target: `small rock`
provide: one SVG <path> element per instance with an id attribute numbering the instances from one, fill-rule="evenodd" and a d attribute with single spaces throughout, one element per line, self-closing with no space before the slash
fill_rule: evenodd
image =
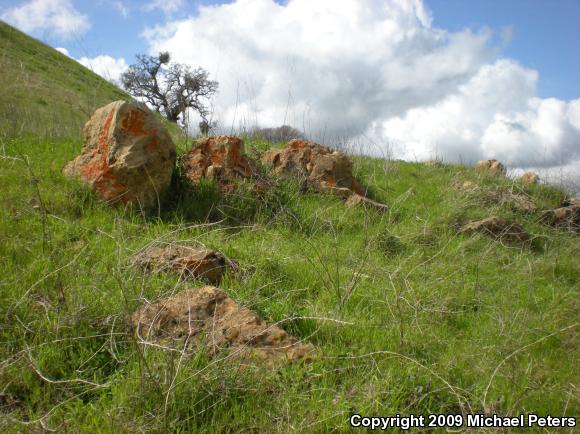
<path id="1" fill-rule="evenodd" d="M 540 178 L 538 174 L 537 174 L 533 172 L 529 171 L 525 173 L 520 177 L 520 181 L 526 184 L 536 184 L 538 183 Z"/>
<path id="2" fill-rule="evenodd" d="M 133 257 L 133 264 L 145 269 L 156 271 L 172 271 L 180 273 L 185 278 L 203 279 L 215 284 L 219 283 L 226 270 L 227 261 L 221 253 L 203 248 L 188 246 L 183 246 L 174 244 L 170 244 L 162 247 L 151 247 Z"/>
<path id="3" fill-rule="evenodd" d="M 541 221 L 546 224 L 557 227 L 566 228 L 573 230 L 577 230 L 580 229 L 580 205 L 572 205 L 544 211 L 541 216 Z"/>
<path id="4" fill-rule="evenodd" d="M 480 160 L 476 163 L 475 167 L 477 170 L 484 171 L 497 175 L 505 175 L 507 171 L 504 165 L 500 161 L 493 159 L 488 160 Z"/>
<path id="5" fill-rule="evenodd" d="M 239 305 L 223 291 L 215 287 L 207 286 L 202 288 L 188 289 L 154 303 L 141 306 L 130 316 L 130 322 L 140 340 L 152 341 L 190 353 L 204 349 L 212 358 L 225 349 L 230 349 L 231 353 L 245 361 L 254 359 L 273 366 L 279 363 L 311 359 L 313 345 L 300 342 L 276 325 L 269 325 L 252 311 Z"/>
<path id="6" fill-rule="evenodd" d="M 358 194 L 351 194 L 348 198 L 345 203 L 346 206 L 349 207 L 361 206 L 365 208 L 371 208 L 381 212 L 384 212 L 388 211 L 388 206 L 384 204 L 374 201 L 368 198 Z"/>
<path id="7" fill-rule="evenodd" d="M 466 224 L 461 228 L 460 233 L 468 233 L 479 232 L 510 243 L 525 243 L 530 241 L 530 236 L 521 225 L 496 217 L 490 217 L 482 220 L 470 222 Z"/>
<path id="8" fill-rule="evenodd" d="M 157 205 L 159 197 L 170 184 L 175 165 L 176 155 L 175 146 L 167 130 L 145 104 L 133 101 L 116 101 L 96 110 L 84 128 L 84 146 L 80 155 L 64 167 L 63 172 L 68 177 L 78 177 L 95 191 L 98 197 L 112 205 L 132 203 L 146 208 Z"/>

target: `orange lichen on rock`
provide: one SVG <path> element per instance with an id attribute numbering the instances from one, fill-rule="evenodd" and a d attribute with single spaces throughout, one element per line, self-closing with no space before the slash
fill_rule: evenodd
<path id="1" fill-rule="evenodd" d="M 475 168 L 481 171 L 496 175 L 505 175 L 507 171 L 505 167 L 502 163 L 495 159 L 490 159 L 488 160 L 480 160 L 476 163 Z"/>
<path id="2" fill-rule="evenodd" d="M 273 367 L 283 362 L 306 361 L 312 358 L 314 347 L 310 344 L 301 342 L 276 325 L 269 325 L 254 312 L 238 304 L 223 291 L 215 287 L 207 286 L 202 288 L 188 289 L 154 303 L 141 306 L 131 315 L 129 321 L 136 333 L 139 340 L 147 342 L 154 341 L 171 348 L 177 348 L 185 353 L 192 354 L 202 349 L 213 358 L 223 351 L 229 351 L 229 357 L 246 362 L 256 361 Z"/>
<path id="3" fill-rule="evenodd" d="M 175 147 L 166 129 L 144 104 L 132 101 L 117 101 L 98 109 L 84 127 L 85 145 L 80 155 L 64 167 L 63 172 L 67 176 L 78 177 L 95 191 L 97 196 L 111 204 L 126 203 L 134 203 L 145 208 L 158 203 L 159 195 L 169 186 L 174 168 L 176 155 Z"/>
<path id="4" fill-rule="evenodd" d="M 98 135 L 98 145 L 90 150 L 91 157 L 86 164 L 82 165 L 79 172 L 80 178 L 91 185 L 99 197 L 107 201 L 116 200 L 126 204 L 130 197 L 125 194 L 127 191 L 127 186 L 117 181 L 108 163 L 109 145 L 109 137 L 111 126 L 115 113 L 114 111 L 110 111 L 106 116 L 102 126 Z"/>
<path id="5" fill-rule="evenodd" d="M 146 131 L 144 126 L 145 124 L 145 116 L 144 112 L 140 111 L 130 111 L 121 119 L 121 127 L 124 133 L 135 136 L 140 136 L 149 135 L 151 131 Z"/>
<path id="6" fill-rule="evenodd" d="M 133 257 L 133 264 L 145 269 L 156 272 L 164 272 L 171 271 L 179 273 L 184 278 L 193 278 L 206 280 L 214 284 L 218 284 L 226 271 L 228 263 L 224 255 L 219 252 L 199 247 L 173 244 L 169 244 L 161 247 L 156 246 L 148 248 Z"/>
<path id="7" fill-rule="evenodd" d="M 537 174 L 533 172 L 529 171 L 525 173 L 520 177 L 520 181 L 521 181 L 526 184 L 536 184 L 538 183 L 540 178 L 538 174 Z"/>
<path id="8" fill-rule="evenodd" d="M 255 162 L 244 154 L 244 143 L 240 138 L 228 136 L 215 136 L 194 140 L 192 149 L 181 158 L 181 168 L 187 179 L 194 183 L 199 183 L 202 177 L 206 177 L 215 180 L 223 188 L 230 188 L 234 179 L 245 179 L 254 177 L 257 173 Z"/>
<path id="9" fill-rule="evenodd" d="M 352 162 L 344 153 L 334 150 L 327 146 L 310 141 L 295 139 L 287 143 L 286 147 L 282 149 L 271 149 L 264 153 L 262 161 L 270 165 L 275 173 L 293 174 L 304 178 L 314 189 L 325 190 L 336 188 L 346 188 L 357 194 L 364 195 L 364 191 L 352 174 Z"/>

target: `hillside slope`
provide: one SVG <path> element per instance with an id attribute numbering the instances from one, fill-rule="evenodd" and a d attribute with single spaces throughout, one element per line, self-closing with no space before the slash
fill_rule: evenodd
<path id="1" fill-rule="evenodd" d="M 124 96 L 121 92 L 70 60 L 2 24 L 3 61 L 16 73 L 22 60 L 24 77 L 0 102 L 3 121 L 0 140 L 0 432 L 306 432 L 351 432 L 348 420 L 353 413 L 382 416 L 481 413 L 514 416 L 529 412 L 555 416 L 577 416 L 580 411 L 579 333 L 580 249 L 577 232 L 545 225 L 540 220 L 540 210 L 559 206 L 565 195 L 554 187 L 525 185 L 502 176 L 491 176 L 460 165 L 428 165 L 353 156 L 355 176 L 369 189 L 375 199 L 390 206 L 387 213 L 348 207 L 337 197 L 308 190 L 297 180 L 264 174 L 269 189 L 259 195 L 249 182 L 239 182 L 230 194 L 222 195 L 209 180 L 196 187 L 185 187 L 178 175 L 163 207 L 154 216 L 106 206 L 82 186 L 63 177 L 60 169 L 80 151 L 79 131 L 87 113 L 82 110 Z M 131 258 L 149 245 L 198 244 L 218 250 L 237 264 L 238 272 L 225 278 L 219 286 L 234 300 L 316 348 L 316 355 L 309 364 L 293 364 L 276 369 L 240 366 L 239 361 L 220 356 L 211 360 L 202 350 L 192 355 L 140 340 L 126 319 L 140 306 L 205 283 L 185 280 L 170 273 L 148 273 L 134 267 Z M 494 215 L 519 223 L 531 236 L 530 244 L 510 244 L 481 233 L 460 233 L 462 224 Z M 274 144 L 254 142 L 245 144 L 255 157 Z M 538 211 L 522 209 L 521 198 L 533 202 Z"/>
<path id="2" fill-rule="evenodd" d="M 37 134 L 52 136 L 77 136 L 84 122 L 96 108 L 114 100 L 130 98 L 127 94 L 77 62 L 39 41 L 0 21 L 0 100 L 0 131 L 6 136 L 13 136 L 23 133 Z"/>

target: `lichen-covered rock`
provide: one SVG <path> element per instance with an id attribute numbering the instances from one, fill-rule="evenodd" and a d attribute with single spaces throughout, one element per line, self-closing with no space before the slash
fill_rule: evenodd
<path id="1" fill-rule="evenodd" d="M 226 271 L 228 263 L 224 255 L 219 252 L 199 247 L 188 246 L 173 244 L 151 247 L 137 254 L 133 258 L 133 264 L 145 269 L 158 272 L 172 271 L 178 273 L 185 278 L 194 278 L 207 280 L 211 283 L 218 284 Z"/>
<path id="2" fill-rule="evenodd" d="M 240 138 L 228 136 L 213 136 L 199 139 L 193 142 L 193 148 L 183 156 L 180 163 L 182 171 L 187 179 L 193 183 L 198 184 L 203 177 L 213 180 L 224 189 L 229 189 L 235 179 L 248 179 L 256 176 L 257 172 L 255 162 L 244 154 L 244 143 Z"/>
<path id="3" fill-rule="evenodd" d="M 261 361 L 271 365 L 289 361 L 307 360 L 312 356 L 313 345 L 300 342 L 278 326 L 268 324 L 252 311 L 239 305 L 223 291 L 215 287 L 208 286 L 200 288 L 185 290 L 155 303 L 141 306 L 130 316 L 130 322 L 140 340 L 155 342 L 190 353 L 204 349 L 210 357 L 225 349 L 229 349 L 231 355 L 248 361 L 252 360 Z"/>
<path id="4" fill-rule="evenodd" d="M 175 146 L 167 130 L 145 104 L 133 101 L 116 101 L 96 110 L 84 128 L 84 146 L 80 155 L 64 167 L 63 172 L 66 176 L 79 178 L 94 190 L 98 197 L 110 204 L 135 204 L 144 208 L 156 205 L 160 196 L 170 184 L 176 158 Z"/>
<path id="5" fill-rule="evenodd" d="M 477 162 L 475 167 L 477 170 L 484 171 L 497 175 L 506 175 L 506 169 L 504 165 L 499 161 L 494 159 L 489 160 L 480 160 Z"/>
<path id="6" fill-rule="evenodd" d="M 541 221 L 546 224 L 553 226 L 577 231 L 580 230 L 580 205 L 575 205 L 571 205 L 549 210 L 543 211 L 541 217 Z"/>
<path id="7" fill-rule="evenodd" d="M 538 183 L 540 178 L 538 174 L 534 173 L 535 172 L 527 171 L 529 172 L 525 172 L 520 178 L 520 181 L 526 184 L 536 184 Z"/>
<path id="8" fill-rule="evenodd" d="M 497 217 L 490 217 L 479 221 L 473 221 L 466 224 L 460 230 L 461 233 L 468 233 L 479 232 L 508 243 L 521 244 L 531 241 L 529 235 L 522 226 L 514 222 L 510 222 L 504 219 Z"/>
<path id="9" fill-rule="evenodd" d="M 290 141 L 283 149 L 271 149 L 264 153 L 262 161 L 271 166 L 273 171 L 280 174 L 292 174 L 302 177 L 314 188 L 321 191 L 326 191 L 336 188 L 346 188 L 355 193 L 364 196 L 364 191 L 352 174 L 352 161 L 343 153 L 332 149 L 327 146 L 308 141 L 295 139 Z"/>

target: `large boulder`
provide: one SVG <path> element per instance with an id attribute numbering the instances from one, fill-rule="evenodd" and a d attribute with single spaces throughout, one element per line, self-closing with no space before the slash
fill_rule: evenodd
<path id="1" fill-rule="evenodd" d="M 226 271 L 228 262 L 222 253 L 200 247 L 175 244 L 171 243 L 164 246 L 156 246 L 150 247 L 136 254 L 133 258 L 133 264 L 147 270 L 155 272 L 165 272 L 170 271 L 179 273 L 182 278 L 193 278 L 206 280 L 214 284 L 218 284 Z"/>
<path id="2" fill-rule="evenodd" d="M 187 179 L 193 183 L 198 184 L 203 177 L 216 181 L 222 188 L 227 189 L 232 187 L 232 182 L 236 179 L 253 178 L 257 173 L 255 162 L 244 154 L 244 143 L 240 138 L 228 136 L 215 136 L 202 138 L 194 141 L 192 149 L 183 156 L 180 164 L 182 171 Z"/>
<path id="3" fill-rule="evenodd" d="M 478 170 L 487 172 L 492 174 L 499 175 L 506 175 L 506 168 L 502 163 L 495 159 L 491 159 L 489 160 L 479 160 L 474 167 Z"/>
<path id="4" fill-rule="evenodd" d="M 190 353 L 203 349 L 211 357 L 216 356 L 220 351 L 229 349 L 231 356 L 245 360 L 253 359 L 272 365 L 282 362 L 309 359 L 313 350 L 313 345 L 301 342 L 276 325 L 269 325 L 254 312 L 238 304 L 223 291 L 214 287 L 205 287 L 185 290 L 155 303 L 142 305 L 130 317 L 130 322 L 137 334 L 139 340 L 155 342 Z"/>
<path id="5" fill-rule="evenodd" d="M 529 242 L 531 238 L 522 226 L 517 223 L 513 222 L 497 217 L 490 217 L 482 220 L 469 222 L 462 227 L 460 231 L 462 233 L 470 233 L 477 232 L 485 234 L 501 241 L 516 244 L 521 244 Z"/>
<path id="6" fill-rule="evenodd" d="M 133 101 L 116 101 L 96 110 L 84 128 L 84 146 L 80 155 L 66 165 L 62 171 L 66 176 L 79 178 L 97 193 L 99 198 L 111 204 L 136 204 L 144 208 L 157 205 L 159 197 L 170 184 L 176 158 L 175 146 L 168 132 L 156 116 L 149 110 L 145 104 Z"/>
<path id="7" fill-rule="evenodd" d="M 308 141 L 295 139 L 288 142 L 285 148 L 281 149 L 272 148 L 263 154 L 262 161 L 271 166 L 275 173 L 293 174 L 302 177 L 314 188 L 318 190 L 331 190 L 337 188 L 345 188 L 354 193 L 364 196 L 364 192 L 352 173 L 352 162 L 344 153 L 332 149 L 327 146 Z"/>

